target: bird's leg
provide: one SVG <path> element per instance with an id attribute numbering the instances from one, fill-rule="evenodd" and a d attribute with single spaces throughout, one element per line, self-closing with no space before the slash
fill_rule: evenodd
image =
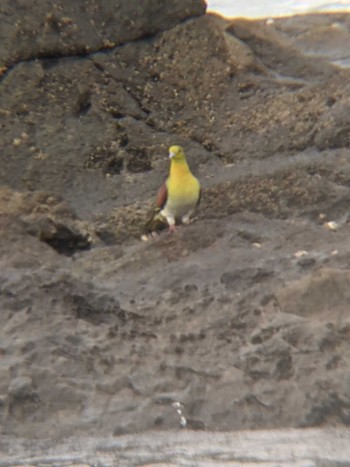
<path id="1" fill-rule="evenodd" d="M 174 217 L 167 216 L 167 220 L 169 227 L 169 233 L 172 233 L 176 231 L 176 222 Z"/>

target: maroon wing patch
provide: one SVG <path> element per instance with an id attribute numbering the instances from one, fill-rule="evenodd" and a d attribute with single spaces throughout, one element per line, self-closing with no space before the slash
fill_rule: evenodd
<path id="1" fill-rule="evenodd" d="M 165 181 L 158 191 L 156 200 L 156 204 L 158 208 L 163 209 L 166 203 L 167 199 L 167 187 Z"/>

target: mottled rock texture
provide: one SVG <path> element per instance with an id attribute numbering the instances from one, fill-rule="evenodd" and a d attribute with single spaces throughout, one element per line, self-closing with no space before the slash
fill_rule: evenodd
<path id="1" fill-rule="evenodd" d="M 2 2 L 0 109 L 1 124 L 0 255 L 0 417 L 2 434 L 35 437 L 87 434 L 120 434 L 151 429 L 177 429 L 182 421 L 173 404 L 180 401 L 187 428 L 222 430 L 350 424 L 349 282 L 350 250 L 348 217 L 350 196 L 349 101 L 349 70 L 335 65 L 341 63 L 337 44 L 349 35 L 349 16 L 326 15 L 277 20 L 273 23 L 227 20 L 205 13 L 202 1 L 36 2 L 36 9 L 28 9 L 27 2 Z M 147 244 L 139 241 L 157 189 L 168 172 L 167 148 L 173 144 L 183 144 L 193 171 L 203 183 L 203 198 L 193 225 L 180 227 L 175 235 L 162 234 Z M 317 44 L 333 30 L 332 39 L 326 51 Z"/>
<path id="2" fill-rule="evenodd" d="M 103 49 L 107 49 L 134 40 L 150 36 L 167 29 L 190 17 L 200 15 L 205 12 L 205 2 L 201 0 L 145 0 L 141 2 L 137 0 L 113 0 L 109 1 L 79 0 L 72 2 L 68 0 L 58 0 L 53 2 L 48 0 L 36 0 L 34 4 L 23 0 L 10 1 L 2 0 L 0 8 L 0 21 L 2 25 L 0 35 L 0 65 L 8 66 L 24 60 L 32 60 L 43 57 L 50 58 L 71 55 L 82 55 Z"/>

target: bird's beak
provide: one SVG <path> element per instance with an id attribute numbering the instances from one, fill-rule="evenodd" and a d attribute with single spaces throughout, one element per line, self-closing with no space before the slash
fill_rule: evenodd
<path id="1" fill-rule="evenodd" d="M 175 155 L 175 153 L 173 152 L 169 152 L 169 158 L 172 159 Z"/>

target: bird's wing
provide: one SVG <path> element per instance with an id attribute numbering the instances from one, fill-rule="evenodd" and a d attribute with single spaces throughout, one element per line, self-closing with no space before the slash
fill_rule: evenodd
<path id="1" fill-rule="evenodd" d="M 165 181 L 158 191 L 156 200 L 156 204 L 158 208 L 163 209 L 165 205 L 167 200 L 168 192 L 167 187 Z"/>

